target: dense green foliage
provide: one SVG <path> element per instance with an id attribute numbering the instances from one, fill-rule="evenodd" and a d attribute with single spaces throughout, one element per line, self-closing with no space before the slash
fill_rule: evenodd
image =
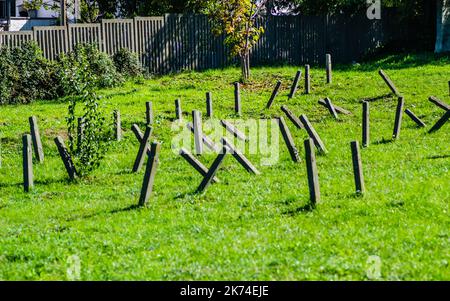
<path id="1" fill-rule="evenodd" d="M 59 61 L 59 67 L 58 74 L 61 84 L 63 95 L 72 94 L 78 95 L 85 89 L 86 85 L 91 85 L 95 87 L 103 88 L 112 87 L 118 85 L 122 82 L 122 76 L 118 73 L 112 60 L 106 53 L 100 51 L 96 45 L 86 44 L 78 44 L 73 51 L 66 54 L 61 54 Z"/>
<path id="2" fill-rule="evenodd" d="M 137 77 L 143 75 L 143 69 L 140 62 L 137 54 L 125 48 L 121 48 L 113 57 L 113 60 L 117 71 L 123 75 L 130 77 Z"/>
<path id="3" fill-rule="evenodd" d="M 68 129 L 68 135 L 69 147 L 77 172 L 78 176 L 83 177 L 87 176 L 99 167 L 108 149 L 112 137 L 111 124 L 107 122 L 104 112 L 100 109 L 100 100 L 91 87 L 87 86 L 83 92 L 81 98 L 75 97 L 70 98 L 68 109 L 68 113 L 66 118 Z M 79 124 L 77 112 L 81 110 L 82 128 L 82 134 L 78 130 Z"/>
<path id="4" fill-rule="evenodd" d="M 57 94 L 57 86 L 55 86 L 55 65 L 44 58 L 40 49 L 35 43 L 27 43 L 20 47 L 10 49 L 6 47 L 0 47 L 0 104 L 11 103 L 27 103 L 35 99 L 41 99 L 54 98 Z"/>
<path id="5" fill-rule="evenodd" d="M 107 151 L 111 136 L 111 132 L 99 104 L 99 98 L 93 89 L 101 87 L 106 88 L 116 86 L 122 83 L 122 76 L 117 72 L 113 62 L 109 56 L 99 51 L 95 45 L 77 45 L 73 51 L 60 57 L 59 64 L 60 85 L 66 95 L 72 95 L 69 100 L 68 113 L 66 118 L 68 129 L 68 135 L 69 147 L 77 172 L 78 176 L 82 177 L 86 176 L 98 168 Z M 80 107 L 82 122 L 82 134 L 78 132 L 79 125 L 77 107 Z"/>
<path id="6" fill-rule="evenodd" d="M 88 84 L 96 88 L 105 88 L 117 86 L 123 83 L 125 76 L 132 76 L 139 75 L 142 71 L 134 53 L 122 51 L 118 65 L 123 74 L 117 70 L 114 61 L 106 54 L 100 51 L 96 45 L 86 44 L 78 44 L 73 51 L 60 55 L 56 61 L 52 62 L 44 58 L 42 52 L 35 42 L 28 42 L 14 48 L 0 47 L 0 104 L 29 103 L 39 99 L 55 99 L 62 96 L 75 95 L 81 95 Z"/>
<path id="7" fill-rule="evenodd" d="M 191 121 L 190 112 L 195 109 L 205 111 L 205 92 L 212 91 L 214 114 L 217 118 L 235 119 L 232 83 L 240 76 L 240 69 L 227 69 L 200 73 L 190 72 L 148 80 L 141 84 L 127 82 L 124 86 L 98 92 L 107 111 L 120 110 L 125 131 L 123 141 L 113 143 L 101 166 L 88 177 L 74 183 L 67 183 L 67 175 L 52 139 L 57 135 L 65 137 L 67 130 L 64 120 L 68 105 L 60 102 L 37 102 L 24 106 L 3 106 L 0 111 L 2 166 L 0 170 L 0 280 L 33 279 L 50 280 L 73 279 L 67 272 L 73 257 L 79 258 L 81 280 L 335 280 L 450 280 L 449 207 L 450 123 L 432 135 L 426 132 L 445 112 L 426 100 L 432 94 L 449 103 L 448 86 L 450 75 L 449 58 L 436 59 L 431 55 L 389 56 L 363 65 L 334 66 L 333 83 L 326 86 L 324 69 L 312 66 L 312 95 L 303 95 L 303 82 L 296 97 L 288 101 L 287 95 L 297 67 L 254 68 L 251 82 L 242 86 L 242 110 L 244 119 L 259 119 L 281 115 L 280 106 L 285 104 L 297 115 L 306 114 L 330 152 L 325 156 L 317 156 L 322 201 L 313 212 L 305 209 L 309 197 L 305 167 L 303 141 L 308 135 L 287 121 L 303 162 L 293 163 L 283 142 L 280 138 L 280 161 L 271 167 L 262 164 L 262 155 L 248 155 L 249 160 L 263 173 L 259 176 L 250 175 L 231 156 L 227 157 L 217 175 L 221 182 L 210 186 L 202 195 L 193 193 L 203 178 L 170 147 L 173 136 L 174 99 L 181 98 L 185 122 Z M 153 101 L 155 116 L 153 139 L 163 143 L 152 196 L 147 207 L 136 209 L 144 172 L 135 174 L 130 171 L 140 145 L 129 128 L 136 122 L 142 129 L 146 126 L 145 103 L 148 99 Z M 21 134 L 30 130 L 27 119 L 30 114 L 38 117 L 46 158 L 44 164 L 34 164 L 35 186 L 31 194 L 22 192 Z M 371 146 L 361 150 L 367 193 L 363 198 L 355 197 L 349 141 L 361 139 L 361 99 L 378 98 L 370 103 L 371 125 Z M 391 141 L 397 98 L 385 95 L 390 91 L 376 72 L 382 67 L 404 96 L 406 105 L 428 125 L 424 130 L 419 128 L 405 115 L 400 139 Z M 317 104 L 317 100 L 327 96 L 336 104 L 354 112 L 337 123 L 325 108 Z M 277 80 L 282 80 L 282 88 L 271 109 L 265 107 Z M 372 278 L 370 259 L 378 255 L 380 262 L 380 278 Z M 205 155 L 198 158 L 206 167 L 212 165 L 215 155 Z"/>

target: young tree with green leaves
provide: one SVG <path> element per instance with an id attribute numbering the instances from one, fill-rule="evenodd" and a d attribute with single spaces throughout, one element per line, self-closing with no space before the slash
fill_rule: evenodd
<path id="1" fill-rule="evenodd" d="M 198 2 L 201 7 L 201 12 L 205 13 L 209 18 L 213 27 L 213 31 L 215 35 L 225 35 L 224 44 L 228 46 L 233 56 L 239 57 L 242 71 L 242 80 L 245 81 L 250 78 L 250 56 L 251 50 L 259 40 L 260 36 L 264 33 L 264 29 L 256 24 L 256 19 L 260 12 L 265 7 L 266 1 L 256 0 L 199 0 L 191 2 Z"/>

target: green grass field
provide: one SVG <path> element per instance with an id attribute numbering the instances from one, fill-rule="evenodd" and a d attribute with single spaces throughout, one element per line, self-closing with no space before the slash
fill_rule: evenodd
<path id="1" fill-rule="evenodd" d="M 98 92 L 103 95 L 102 104 L 109 113 L 118 108 L 123 116 L 124 140 L 113 144 L 100 168 L 89 178 L 70 183 L 53 141 L 56 134 L 65 136 L 67 105 L 64 101 L 42 101 L 27 105 L 0 106 L 2 161 L 0 172 L 0 280 L 59 280 L 72 279 L 66 274 L 74 255 L 80 259 L 80 280 L 368 280 L 373 266 L 370 256 L 379 256 L 382 280 L 450 280 L 450 190 L 450 124 L 433 134 L 426 132 L 445 112 L 426 100 L 433 94 L 449 104 L 450 59 L 424 55 L 394 56 L 358 66 L 336 66 L 332 85 L 325 85 L 325 71 L 320 68 L 312 68 L 312 95 L 303 95 L 303 81 L 296 97 L 288 101 L 287 94 L 297 67 L 254 68 L 252 82 L 242 88 L 243 118 L 266 118 L 282 114 L 279 108 L 283 103 L 298 115 L 306 113 L 329 150 L 329 155 L 317 157 L 322 201 L 313 211 L 301 210 L 309 200 L 303 142 L 307 137 L 306 131 L 297 129 L 287 120 L 302 158 L 300 163 L 293 163 L 283 142 L 280 138 L 280 161 L 272 166 L 263 166 L 258 155 L 248 156 L 261 172 L 259 176 L 250 175 L 231 157 L 226 158 L 218 176 L 222 182 L 211 186 L 202 194 L 193 193 L 203 178 L 171 149 L 171 126 L 174 115 L 174 100 L 181 97 L 185 120 L 191 120 L 189 112 L 198 108 L 205 114 L 205 91 L 213 92 L 215 115 L 220 118 L 234 119 L 233 82 L 239 79 L 239 69 L 192 72 L 152 79 L 139 83 L 128 82 L 124 87 Z M 376 72 L 380 67 L 386 71 L 405 97 L 406 106 L 422 118 L 427 125 L 425 129 L 419 128 L 405 115 L 400 140 L 391 142 L 397 98 L 390 96 L 371 102 L 371 146 L 361 151 L 367 191 L 364 198 L 356 197 L 355 192 L 349 143 L 353 140 L 361 141 L 361 100 L 386 95 L 390 91 Z M 145 101 L 153 101 L 155 116 L 154 140 L 162 142 L 162 149 L 152 197 L 146 208 L 136 208 L 144 173 L 133 174 L 131 170 L 139 145 L 130 129 L 133 122 L 145 127 Z M 31 114 L 38 117 L 46 157 L 44 164 L 34 164 L 35 188 L 31 193 L 23 193 L 21 135 L 29 131 L 28 118 Z M 325 96 L 354 113 L 338 122 L 317 101 Z M 283 82 L 281 93 L 270 110 L 264 109 L 277 79 Z M 199 158 L 208 167 L 216 156 L 209 154 Z"/>

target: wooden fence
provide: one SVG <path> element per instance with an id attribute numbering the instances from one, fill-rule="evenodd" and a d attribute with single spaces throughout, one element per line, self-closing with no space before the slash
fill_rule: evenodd
<path id="1" fill-rule="evenodd" d="M 53 60 L 61 53 L 69 51 L 78 43 L 96 43 L 102 51 L 112 55 L 122 48 L 127 48 L 137 53 L 143 65 L 152 73 L 162 74 L 184 70 L 200 70 L 225 67 L 237 62 L 231 58 L 227 49 L 223 44 L 223 37 L 214 36 L 211 32 L 211 26 L 206 17 L 202 15 L 177 15 L 169 14 L 162 17 L 137 17 L 133 19 L 123 19 L 105 20 L 96 24 L 70 24 L 66 27 L 57 26 L 45 27 L 34 27 L 32 31 L 10 32 L 0 32 L 0 45 L 17 46 L 26 41 L 35 40 L 41 48 L 47 58 Z M 252 52 L 252 65 L 281 64 L 303 65 L 307 63 L 312 65 L 325 63 L 325 53 L 333 53 L 333 62 L 345 63 L 357 60 L 363 55 L 381 45 L 387 40 L 382 20 L 369 20 L 363 15 L 352 17 L 343 15 L 333 16 L 272 16 L 259 18 L 257 22 L 266 30 Z"/>

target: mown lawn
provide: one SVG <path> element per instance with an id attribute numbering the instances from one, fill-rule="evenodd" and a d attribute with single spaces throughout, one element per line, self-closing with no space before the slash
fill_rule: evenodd
<path id="1" fill-rule="evenodd" d="M 46 280 L 73 279 L 66 273 L 74 255 L 80 259 L 80 280 L 367 280 L 372 273 L 371 256 L 378 256 L 381 263 L 381 280 L 450 280 L 450 190 L 450 124 L 433 134 L 426 132 L 445 112 L 427 100 L 431 94 L 450 104 L 448 85 L 450 70 L 448 58 L 433 59 L 431 55 L 390 57 L 358 66 L 339 66 L 334 71 L 333 84 L 326 86 L 324 69 L 312 67 L 313 94 L 303 95 L 303 81 L 296 97 L 288 101 L 287 94 L 297 67 L 253 68 L 253 82 L 242 89 L 243 118 L 266 118 L 282 114 L 279 108 L 284 103 L 296 114 L 307 114 L 330 152 L 327 156 L 317 156 L 322 200 L 314 211 L 301 210 L 309 201 L 303 142 L 307 134 L 287 121 L 303 161 L 294 163 L 280 138 L 280 161 L 272 166 L 264 166 L 259 155 L 248 156 L 261 172 L 260 176 L 249 175 L 232 157 L 227 157 L 218 175 L 222 182 L 212 185 L 201 195 L 194 193 L 202 177 L 171 149 L 174 100 L 181 97 L 185 120 L 192 120 L 188 112 L 197 109 L 206 114 L 205 91 L 213 92 L 215 115 L 220 118 L 234 119 L 233 82 L 239 79 L 239 69 L 231 69 L 172 75 L 137 83 L 129 82 L 123 87 L 101 92 L 106 111 L 121 110 L 124 133 L 123 141 L 114 143 L 100 169 L 88 178 L 70 183 L 53 141 L 57 134 L 65 136 L 65 117 L 68 105 L 63 101 L 42 101 L 31 104 L 0 107 L 2 162 L 0 170 L 0 280 L 32 279 Z M 383 67 L 405 97 L 406 105 L 424 120 L 428 128 L 420 129 L 405 115 L 400 140 L 391 143 L 397 97 L 390 96 L 371 102 L 371 146 L 361 151 L 367 191 L 364 198 L 355 197 L 349 142 L 361 139 L 361 100 L 385 95 L 390 91 L 376 72 Z M 131 170 L 139 145 L 130 129 L 133 122 L 145 127 L 145 101 L 152 100 L 155 112 L 154 139 L 163 143 L 152 199 L 146 208 L 136 208 L 144 173 L 133 174 Z M 35 189 L 27 195 L 22 188 L 21 136 L 28 131 L 28 118 L 37 115 L 45 150 L 45 164 L 35 164 Z M 355 114 L 336 122 L 324 107 L 317 104 L 317 99 L 327 97 Z M 282 91 L 270 110 L 264 109 L 277 78 L 283 81 Z M 210 154 L 199 158 L 208 167 L 216 157 Z"/>

